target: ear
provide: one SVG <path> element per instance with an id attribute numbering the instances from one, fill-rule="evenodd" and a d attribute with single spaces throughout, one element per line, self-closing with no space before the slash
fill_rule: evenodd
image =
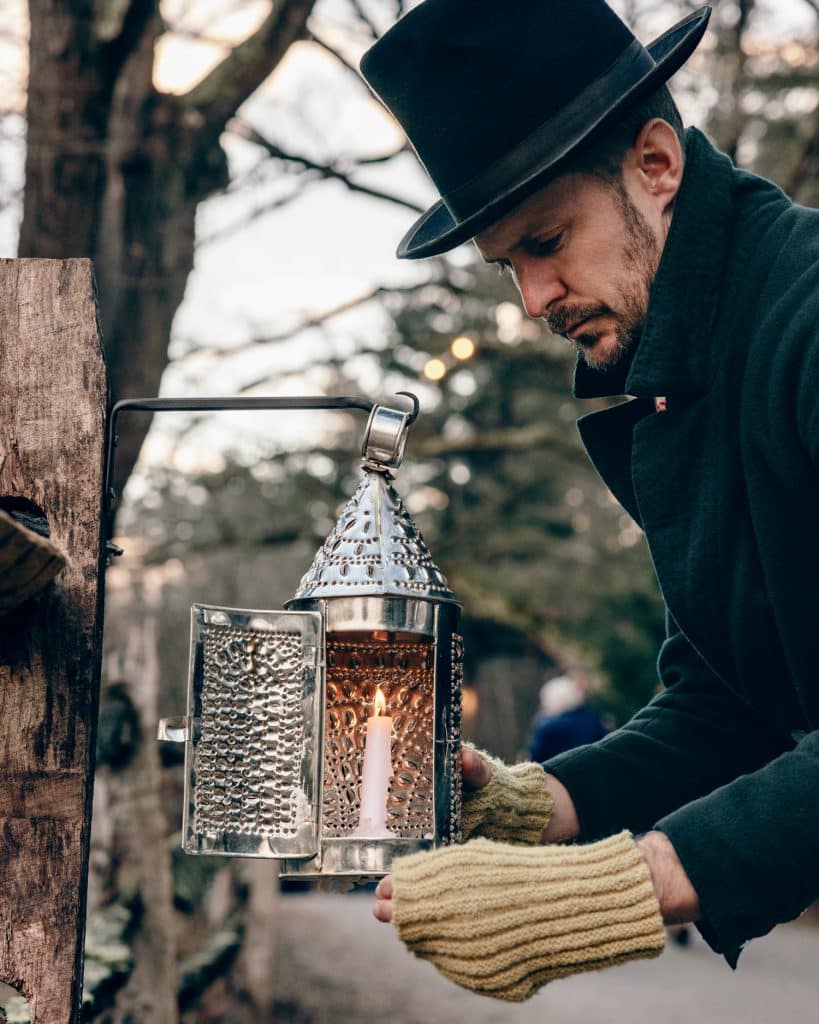
<path id="1" fill-rule="evenodd" d="M 663 214 L 675 199 L 681 184 L 684 166 L 684 155 L 682 146 L 674 129 L 664 120 L 655 117 L 644 125 L 627 157 L 627 162 L 631 163 L 632 169 L 650 201 L 654 203 L 659 213 Z"/>

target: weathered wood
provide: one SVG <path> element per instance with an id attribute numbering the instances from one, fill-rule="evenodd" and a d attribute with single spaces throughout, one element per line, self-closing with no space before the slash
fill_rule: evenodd
<path id="1" fill-rule="evenodd" d="M 0 864 L 0 978 L 22 992 L 29 1000 L 34 1024 L 78 1022 L 82 975 L 82 946 L 89 842 L 94 740 L 98 699 L 102 613 L 102 482 L 107 394 L 90 261 L 1 260 L 0 275 L 0 497 L 26 498 L 45 512 L 54 545 L 68 556 L 69 565 L 39 596 L 0 620 L 0 773 L 4 789 L 0 809 L 3 843 Z"/>

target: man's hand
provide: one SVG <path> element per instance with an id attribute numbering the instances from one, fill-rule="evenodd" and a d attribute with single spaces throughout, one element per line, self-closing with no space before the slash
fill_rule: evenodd
<path id="1" fill-rule="evenodd" d="M 661 909 L 663 919 L 666 924 L 687 924 L 698 920 L 701 915 L 698 896 L 671 842 L 665 834 L 654 831 L 646 834 L 639 839 L 636 844 L 646 860 Z"/>
<path id="2" fill-rule="evenodd" d="M 545 772 L 541 765 L 531 762 L 509 765 L 465 743 L 460 752 L 463 781 L 461 823 L 461 842 L 477 836 L 495 841 L 525 844 L 534 844 L 539 842 L 552 814 L 553 804 Z"/>
<path id="3" fill-rule="evenodd" d="M 661 832 L 650 832 L 639 839 L 636 844 L 646 861 L 661 910 L 663 921 L 667 924 L 687 924 L 698 920 L 701 915 L 698 896 L 669 839 Z M 375 891 L 376 899 L 373 912 L 377 920 L 389 923 L 392 919 L 393 875 L 387 875 L 379 883 Z"/>
<path id="4" fill-rule="evenodd" d="M 376 901 L 373 907 L 373 913 L 376 919 L 384 923 L 388 923 L 392 921 L 393 908 L 392 906 L 393 886 L 393 876 L 390 874 L 382 878 L 379 882 L 375 891 Z"/>
<path id="5" fill-rule="evenodd" d="M 459 754 L 461 763 L 463 786 L 466 791 L 473 792 L 483 788 L 489 783 L 493 773 L 493 766 L 471 747 L 463 746 Z M 392 875 L 388 875 L 381 879 L 375 891 L 376 902 L 373 908 L 373 913 L 377 920 L 388 923 L 392 920 L 392 906 L 393 882 Z"/>
<path id="6" fill-rule="evenodd" d="M 485 787 L 492 778 L 493 770 L 492 764 L 484 759 L 473 747 L 463 746 L 460 751 L 460 758 L 462 770 L 463 787 L 470 792 Z"/>
<path id="7" fill-rule="evenodd" d="M 482 838 L 396 859 L 393 876 L 382 879 L 377 889 L 376 917 L 394 922 L 399 936 L 413 954 L 430 961 L 448 978 L 468 989 L 505 1000 L 525 1000 L 546 982 L 581 971 L 593 970 L 637 958 L 657 956 L 665 946 L 659 903 L 646 860 L 629 832 L 587 845 L 526 845 L 496 842 Z"/>

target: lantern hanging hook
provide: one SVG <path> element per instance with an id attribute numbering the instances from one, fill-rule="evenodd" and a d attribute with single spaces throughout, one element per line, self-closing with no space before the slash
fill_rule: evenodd
<path id="1" fill-rule="evenodd" d="M 415 394 L 408 391 L 400 391 L 395 394 L 409 398 L 413 404 L 413 409 L 409 416 L 407 423 L 407 427 L 411 427 L 418 417 L 420 409 L 420 402 L 418 398 Z"/>
<path id="2" fill-rule="evenodd" d="M 363 468 L 387 474 L 392 470 L 398 468 L 403 460 L 408 432 L 418 415 L 420 407 L 418 397 L 408 391 L 397 393 L 407 397 L 413 402 L 412 412 L 392 409 L 377 404 L 372 410 L 366 427 L 361 450 Z"/>

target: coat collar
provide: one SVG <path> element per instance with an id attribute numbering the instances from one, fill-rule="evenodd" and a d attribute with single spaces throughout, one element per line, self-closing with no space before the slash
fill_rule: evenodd
<path id="1" fill-rule="evenodd" d="M 704 135 L 692 127 L 686 132 L 686 165 L 671 226 L 649 300 L 649 306 L 639 345 L 631 358 L 605 371 L 590 369 L 579 357 L 575 373 L 574 395 L 583 399 L 625 394 L 643 397 L 662 395 L 692 397 L 707 392 L 710 383 L 712 330 L 716 319 L 731 232 L 732 210 L 731 196 L 733 167 L 730 160 L 713 148 Z"/>

